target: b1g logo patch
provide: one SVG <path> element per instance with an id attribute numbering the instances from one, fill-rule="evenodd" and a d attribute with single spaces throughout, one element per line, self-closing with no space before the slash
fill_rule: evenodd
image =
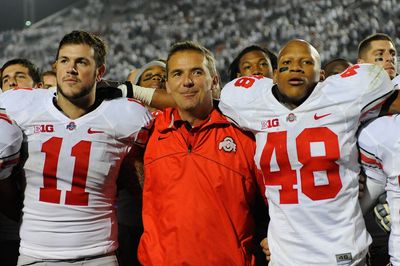
<path id="1" fill-rule="evenodd" d="M 226 152 L 236 152 L 236 144 L 233 139 L 234 138 L 229 137 L 225 137 L 224 140 L 219 143 L 219 150 L 224 150 Z"/>
<path id="2" fill-rule="evenodd" d="M 34 132 L 35 134 L 40 133 L 49 133 L 54 132 L 54 126 L 51 124 L 44 124 L 42 125 L 34 125 Z"/>

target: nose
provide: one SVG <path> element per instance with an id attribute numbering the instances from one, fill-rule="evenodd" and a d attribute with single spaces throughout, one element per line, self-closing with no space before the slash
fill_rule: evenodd
<path id="1" fill-rule="evenodd" d="M 184 80 L 184 84 L 183 84 L 184 86 L 189 88 L 192 87 L 193 87 L 194 83 L 192 78 L 191 75 L 186 75 Z"/>
<path id="2" fill-rule="evenodd" d="M 394 64 L 395 60 L 395 56 L 394 56 L 390 53 L 386 53 L 385 58 L 384 58 L 386 62 L 390 62 Z"/>
<path id="3" fill-rule="evenodd" d="M 18 83 L 15 77 L 10 77 L 9 80 L 9 87 L 15 88 L 13 87 L 18 87 Z"/>
<path id="4" fill-rule="evenodd" d="M 302 67 L 302 64 L 298 62 L 292 62 L 294 63 L 290 64 L 289 71 L 292 72 L 300 72 L 304 73 L 304 71 Z"/>
<path id="5" fill-rule="evenodd" d="M 162 75 L 156 74 L 155 73 L 152 77 L 152 80 L 162 81 L 164 79 L 160 76 Z"/>
<path id="6" fill-rule="evenodd" d="M 295 73 L 300 72 L 304 73 L 304 72 L 301 67 L 297 67 L 299 66 L 290 68 L 290 72 L 297 72 Z"/>
<path id="7" fill-rule="evenodd" d="M 252 75 L 263 76 L 263 73 L 260 66 L 255 66 L 253 69 L 251 75 L 252 73 Z"/>
<path id="8" fill-rule="evenodd" d="M 74 75 L 78 74 L 77 73 L 76 64 L 75 64 L 71 62 L 71 63 L 68 64 L 67 69 L 67 73 Z"/>

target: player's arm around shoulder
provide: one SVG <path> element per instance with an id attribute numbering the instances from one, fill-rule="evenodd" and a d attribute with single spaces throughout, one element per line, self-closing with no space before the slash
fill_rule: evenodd
<path id="1" fill-rule="evenodd" d="M 382 151 L 383 143 L 387 140 L 383 140 L 386 136 L 382 138 L 379 136 L 386 135 L 382 133 L 382 129 L 384 132 L 385 124 L 391 125 L 390 124 L 387 117 L 380 117 L 362 128 L 358 137 L 358 143 L 360 155 L 360 160 L 363 171 L 367 177 L 365 182 L 363 194 L 360 200 L 361 209 L 365 215 L 374 205 L 377 199 L 385 190 L 386 178 L 387 178 L 383 168 Z"/>
<path id="2" fill-rule="evenodd" d="M 22 204 L 22 200 L 19 195 L 20 194 L 17 188 L 15 179 L 18 172 L 14 169 L 19 161 L 20 155 L 19 155 L 23 137 L 20 128 L 0 109 L 0 128 L 1 132 L 0 149 L 0 211 L 11 219 L 18 221 L 20 217 Z"/>
<path id="3" fill-rule="evenodd" d="M 152 126 L 154 120 L 152 115 L 144 105 L 137 101 L 133 99 L 129 98 L 121 98 L 113 100 L 111 100 L 115 102 L 109 110 L 110 114 L 110 121 L 113 127 L 116 131 L 116 137 L 119 139 L 129 139 L 130 143 L 132 141 L 136 144 L 141 145 L 145 145 L 147 141 L 150 130 Z"/>
<path id="4" fill-rule="evenodd" d="M 338 87 L 348 87 L 352 90 L 348 92 L 353 93 L 359 94 L 363 97 L 365 101 L 370 102 L 378 98 L 382 97 L 386 95 L 390 95 L 393 91 L 394 86 L 389 76 L 385 70 L 380 66 L 372 64 L 355 64 L 347 69 L 339 75 L 338 74 L 339 80 L 336 82 L 339 82 Z"/>
<path id="5" fill-rule="evenodd" d="M 247 121 L 250 121 L 255 108 L 265 105 L 264 98 L 266 93 L 272 88 L 273 84 L 271 79 L 258 76 L 245 76 L 233 80 L 225 85 L 221 91 L 220 100 L 218 107 L 224 115 L 241 127 L 245 129 L 249 128 Z"/>
<path id="6" fill-rule="evenodd" d="M 0 95 L 0 106 L 1 106 L 7 109 L 8 114 L 14 118 L 15 114 L 20 114 L 25 111 L 34 104 L 36 104 L 44 99 L 44 97 L 54 94 L 48 90 L 44 89 L 22 88 L 17 88 L 15 89 L 9 90 L 1 94 Z"/>

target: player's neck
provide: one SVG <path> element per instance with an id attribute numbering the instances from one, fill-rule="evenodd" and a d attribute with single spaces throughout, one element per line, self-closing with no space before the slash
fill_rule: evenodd
<path id="1" fill-rule="evenodd" d="M 309 90 L 307 94 L 302 98 L 298 100 L 294 100 L 281 93 L 278 88 L 277 85 L 274 85 L 272 89 L 272 92 L 275 98 L 283 105 L 289 109 L 292 110 L 296 108 L 302 104 L 310 95 L 314 89 L 315 87 Z"/>
<path id="2" fill-rule="evenodd" d="M 57 98 L 55 103 L 58 107 L 65 115 L 71 119 L 76 119 L 84 115 L 92 110 L 93 110 L 93 106 L 95 105 L 95 97 L 91 95 L 77 99 L 72 100 L 65 97 L 61 94 L 58 94 Z"/>

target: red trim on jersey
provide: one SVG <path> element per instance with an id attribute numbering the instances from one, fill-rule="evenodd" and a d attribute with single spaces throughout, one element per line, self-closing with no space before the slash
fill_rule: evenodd
<path id="1" fill-rule="evenodd" d="M 141 105 L 141 106 L 145 106 L 144 105 L 142 102 L 132 98 L 127 98 L 128 101 L 135 102 Z"/>
<path id="2" fill-rule="evenodd" d="M 366 112 L 363 113 L 360 118 L 361 120 L 371 111 L 373 111 L 381 108 L 385 102 L 386 101 L 381 101 L 383 102 L 380 102 L 376 105 L 370 109 Z"/>
<path id="3" fill-rule="evenodd" d="M 371 165 L 380 168 L 378 169 L 383 169 L 383 167 L 381 163 L 375 159 L 373 158 L 368 157 L 367 155 L 361 152 L 361 160 L 363 163 Z"/>
<path id="4" fill-rule="evenodd" d="M 8 161 L 5 161 L 1 163 L 0 164 L 0 169 L 4 169 L 9 166 L 12 165 L 17 164 L 19 161 L 19 157 L 16 158 Z"/>
<path id="5" fill-rule="evenodd" d="M 389 92 L 377 99 L 371 102 L 362 108 L 361 113 L 360 120 L 361 120 L 368 114 L 372 111 L 379 109 L 384 105 L 389 95 L 393 93 L 393 91 L 391 91 Z M 369 108 L 368 107 L 370 106 L 373 105 L 373 107 Z M 367 109 L 366 111 L 364 110 Z"/>
<path id="6" fill-rule="evenodd" d="M 26 90 L 30 91 L 34 89 L 33 88 L 25 87 L 17 87 L 13 89 L 14 91 L 19 90 Z"/>
<path id="7" fill-rule="evenodd" d="M 1 114 L 0 112 L 0 119 L 1 119 L 9 123 L 9 124 L 13 124 L 11 119 L 5 114 Z"/>

